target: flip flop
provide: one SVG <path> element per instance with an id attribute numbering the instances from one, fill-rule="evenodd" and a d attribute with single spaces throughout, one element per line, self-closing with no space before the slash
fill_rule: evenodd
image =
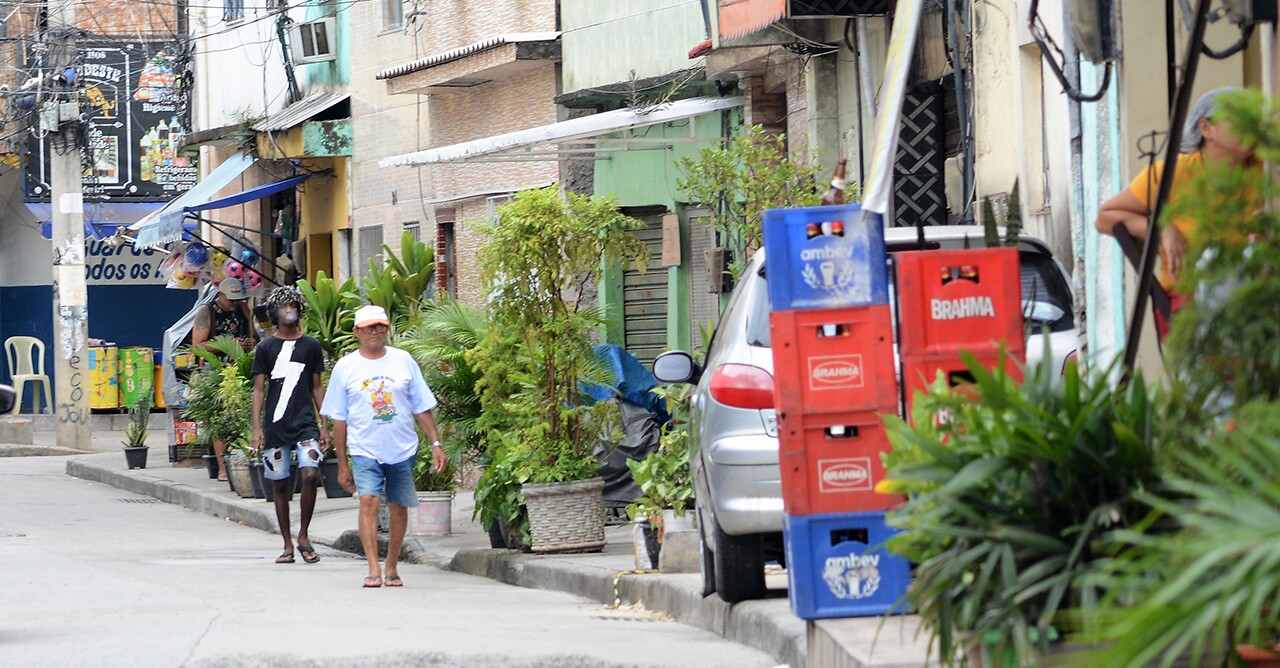
<path id="1" fill-rule="evenodd" d="M 382 578 L 379 576 L 365 576 L 363 583 L 363 588 L 378 588 L 382 586 Z"/>
<path id="2" fill-rule="evenodd" d="M 301 554 L 304 561 L 309 564 L 317 563 L 320 559 L 320 557 L 316 552 L 313 546 L 309 545 L 304 546 L 299 546 L 298 550 Z"/>
<path id="3" fill-rule="evenodd" d="M 295 558 L 293 552 L 289 551 L 281 554 L 275 561 L 275 563 L 280 564 L 290 564 L 295 563 Z"/>
<path id="4" fill-rule="evenodd" d="M 396 574 L 385 576 L 384 581 L 385 586 L 390 587 L 402 587 L 403 583 L 400 577 Z"/>

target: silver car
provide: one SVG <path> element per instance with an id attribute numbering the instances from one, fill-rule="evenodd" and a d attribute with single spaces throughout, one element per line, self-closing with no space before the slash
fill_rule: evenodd
<path id="1" fill-rule="evenodd" d="M 773 397 L 774 385 L 764 251 L 758 251 L 749 262 L 730 297 L 708 348 L 705 366 L 699 367 L 688 353 L 675 351 L 662 354 L 653 364 L 654 375 L 663 382 L 694 384 L 690 422 L 691 443 L 696 454 L 691 458 L 696 500 L 696 520 L 701 539 L 701 566 L 704 596 L 718 592 L 722 599 L 731 603 L 765 596 L 764 564 L 785 559 L 782 541 L 783 509 L 778 461 L 777 425 Z M 1041 241 L 1025 236 L 1019 239 L 1023 308 L 1029 334 L 1027 345 L 1027 364 L 1038 363 L 1047 350 L 1055 369 L 1061 370 L 1076 348 L 1073 289 L 1066 271 Z M 963 248 L 967 238 L 975 247 L 982 243 L 983 229 L 972 226 L 925 227 L 925 250 Z M 919 249 L 915 228 L 890 228 L 884 232 L 888 252 Z"/>

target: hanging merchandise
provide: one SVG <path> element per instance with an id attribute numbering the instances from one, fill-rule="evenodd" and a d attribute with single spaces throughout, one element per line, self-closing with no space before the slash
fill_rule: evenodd
<path id="1" fill-rule="evenodd" d="M 229 259 L 225 262 L 224 269 L 225 277 L 237 279 L 243 279 L 246 272 L 244 266 L 239 262 L 233 259 Z"/>
<path id="2" fill-rule="evenodd" d="M 258 262 L 258 253 L 254 250 L 250 248 L 245 248 L 240 251 L 238 256 L 241 263 L 246 266 L 256 266 Z"/>
<path id="3" fill-rule="evenodd" d="M 204 245 L 200 243 L 192 243 L 186 250 L 186 260 L 188 265 L 198 267 L 204 266 L 208 261 L 210 257 L 209 249 Z"/>
<path id="4" fill-rule="evenodd" d="M 174 289 L 194 289 L 197 285 L 198 279 L 197 275 L 191 274 L 181 267 L 173 269 L 166 287 Z"/>
<path id="5" fill-rule="evenodd" d="M 263 282 L 260 274 L 255 271 L 245 271 L 244 282 L 247 291 L 254 292 L 263 286 Z"/>

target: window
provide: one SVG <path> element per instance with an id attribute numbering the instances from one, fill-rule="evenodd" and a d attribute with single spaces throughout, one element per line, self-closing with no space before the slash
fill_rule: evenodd
<path id="1" fill-rule="evenodd" d="M 333 44 L 334 28 L 334 19 L 331 17 L 298 24 L 291 27 L 292 38 L 290 42 L 291 54 L 295 63 L 300 64 L 331 61 L 336 60 L 336 51 Z"/>
<path id="2" fill-rule="evenodd" d="M 452 298 L 457 299 L 457 271 L 455 229 L 455 224 L 453 220 L 443 220 L 443 215 L 437 211 L 437 230 L 436 251 L 437 265 L 436 270 L 438 291 Z M 450 217 L 455 215 L 450 209 Z"/>
<path id="3" fill-rule="evenodd" d="M 380 265 L 383 261 L 382 253 L 383 235 L 383 228 L 379 225 L 358 228 L 358 266 L 353 268 L 353 276 L 364 276 L 371 262 L 375 262 Z"/>
<path id="4" fill-rule="evenodd" d="M 224 0 L 224 7 L 223 20 L 228 23 L 240 21 L 244 19 L 244 0 Z"/>
<path id="5" fill-rule="evenodd" d="M 382 0 L 382 13 L 383 21 L 382 25 L 384 30 L 388 30 L 400 28 L 403 24 L 404 15 L 403 8 L 403 0 Z"/>
<path id="6" fill-rule="evenodd" d="M 414 241 L 421 241 L 421 225 L 416 221 L 404 223 L 403 231 L 410 233 L 411 237 Z"/>

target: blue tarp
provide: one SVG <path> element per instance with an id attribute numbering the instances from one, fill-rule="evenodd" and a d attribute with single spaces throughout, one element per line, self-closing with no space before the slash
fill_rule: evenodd
<path id="1" fill-rule="evenodd" d="M 642 407 L 656 415 L 658 424 L 665 424 L 670 417 L 666 409 L 665 401 L 650 391 L 659 385 L 656 378 L 633 356 L 620 346 L 612 344 L 602 344 L 594 348 L 597 357 L 609 366 L 616 380 L 612 387 L 603 385 L 585 386 L 585 392 L 598 402 L 618 397 Z"/>

